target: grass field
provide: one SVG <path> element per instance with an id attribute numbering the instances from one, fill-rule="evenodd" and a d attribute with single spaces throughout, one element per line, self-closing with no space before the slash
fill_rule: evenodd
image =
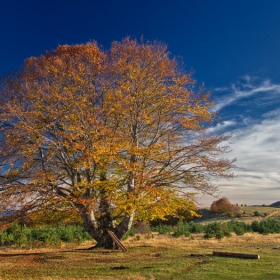
<path id="1" fill-rule="evenodd" d="M 166 280 L 177 279 L 204 280 L 245 279 L 280 279 L 280 234 L 261 235 L 256 233 L 247 233 L 242 236 L 234 236 L 220 240 L 212 239 L 203 239 L 203 234 L 194 234 L 189 237 L 174 238 L 170 235 L 159 235 L 155 233 L 144 235 L 139 234 L 124 241 L 125 246 L 129 249 L 126 254 L 118 250 L 86 250 L 94 244 L 88 241 L 80 245 L 74 244 L 60 243 L 60 247 L 44 248 L 36 249 L 27 247 L 19 249 L 19 247 L 0 247 L 0 279 L 118 279 L 125 280 L 162 279 Z M 255 220 L 260 220 L 270 218 L 280 220 L 280 208 L 257 206 L 241 207 L 241 218 L 233 218 L 239 221 L 250 223 Z M 216 215 L 205 209 L 201 218 L 195 221 L 205 224 L 213 222 L 225 222 L 233 219 L 223 215 Z M 212 251 L 221 251 L 261 255 L 259 259 L 246 259 L 214 256 Z M 259 216 L 253 214 L 258 210 Z"/>
<path id="2" fill-rule="evenodd" d="M 85 250 L 92 244 L 83 244 L 75 248 L 71 247 L 67 248 L 27 250 L 22 250 L 7 248 L 0 248 L 0 279 L 124 279 L 131 280 L 154 279 L 199 279 L 203 280 L 210 279 L 262 279 L 280 279 L 280 234 L 263 235 L 248 233 L 243 236 L 234 236 L 230 238 L 225 238 L 219 241 L 214 239 L 205 240 L 198 234 L 188 238 L 176 238 L 154 234 L 153 238 L 148 238 L 143 235 L 131 238 L 124 242 L 128 249 L 128 252 L 101 250 Z M 260 255 L 260 259 L 243 259 L 213 256 L 212 251 L 226 251 Z"/>

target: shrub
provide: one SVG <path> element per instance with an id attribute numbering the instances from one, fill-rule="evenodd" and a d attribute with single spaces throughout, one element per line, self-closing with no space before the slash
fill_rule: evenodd
<path id="1" fill-rule="evenodd" d="M 25 226 L 21 226 L 18 224 L 14 224 L 7 228 L 6 232 L 6 236 L 5 241 L 3 239 L 5 245 L 10 245 L 14 244 L 19 246 L 27 244 L 30 241 L 28 240 L 32 240 L 32 236 L 31 229 Z M 4 237 L 4 234 L 1 235 Z"/>
<path id="2" fill-rule="evenodd" d="M 62 241 L 66 242 L 81 241 L 91 239 L 90 235 L 80 226 L 74 225 L 60 225 L 55 227 L 43 226 L 31 228 L 25 226 L 21 226 L 17 224 L 13 224 L 8 228 L 4 231 L 0 231 L 0 245 L 18 245 L 18 246 L 30 244 L 50 245 L 54 245 Z"/>
<path id="3" fill-rule="evenodd" d="M 152 231 L 158 232 L 160 234 L 168 234 L 172 232 L 173 232 L 173 227 L 174 226 L 161 224 L 152 228 Z"/>
<path id="4" fill-rule="evenodd" d="M 216 223 L 212 223 L 205 226 L 204 234 L 204 238 L 208 239 L 211 238 L 215 237 L 218 233 L 219 238 L 220 236 L 221 225 L 222 224 L 214 222 Z"/>
<path id="5" fill-rule="evenodd" d="M 252 231 L 255 232 L 259 232 L 259 223 L 257 221 L 253 221 L 251 224 Z"/>
<path id="6" fill-rule="evenodd" d="M 260 214 L 257 210 L 255 211 L 254 212 L 254 216 L 260 216 Z"/>
<path id="7" fill-rule="evenodd" d="M 196 223 L 192 221 L 188 223 L 189 231 L 192 233 L 202 233 L 204 230 L 204 226 L 198 223 Z"/>
<path id="8" fill-rule="evenodd" d="M 265 234 L 274 233 L 280 233 L 280 222 L 276 220 L 272 219 L 268 219 L 266 220 L 262 220 L 259 224 L 259 233 Z"/>
<path id="9" fill-rule="evenodd" d="M 243 235 L 245 232 L 243 227 L 236 227 L 234 231 L 237 235 Z"/>
<path id="10" fill-rule="evenodd" d="M 225 223 L 223 224 L 215 222 L 216 223 L 212 223 L 205 226 L 204 234 L 204 238 L 208 239 L 211 238 L 215 237 L 217 239 L 221 239 L 224 237 L 230 237 L 231 235 L 231 231 L 227 224 Z"/>
<path id="11" fill-rule="evenodd" d="M 230 232 L 234 232 L 238 235 L 242 235 L 246 232 L 247 232 L 251 231 L 251 227 L 245 223 L 244 222 L 240 222 L 233 220 L 231 220 L 231 221 L 227 223 L 228 227 L 228 230 L 229 228 Z"/>
<path id="12" fill-rule="evenodd" d="M 58 225 L 60 226 L 55 227 L 56 233 L 60 240 L 66 242 L 71 242 L 76 241 L 80 242 L 85 240 L 90 239 L 90 235 L 86 232 L 82 226 L 76 225 L 71 225 L 65 226 L 64 224 Z"/>
<path id="13" fill-rule="evenodd" d="M 187 237 L 191 235 L 188 224 L 186 223 L 184 223 L 180 221 L 174 229 L 173 235 L 174 237 L 178 237 L 183 235 Z"/>
<path id="14" fill-rule="evenodd" d="M 45 244 L 50 245 L 54 245 L 58 243 L 61 239 L 61 237 L 59 233 L 56 228 L 49 227 L 45 226 L 42 226 L 38 228 L 34 228 L 32 232 L 33 238 L 34 240 L 38 240 Z"/>
<path id="15" fill-rule="evenodd" d="M 8 239 L 8 235 L 6 231 L 0 231 L 0 246 L 7 245 Z"/>

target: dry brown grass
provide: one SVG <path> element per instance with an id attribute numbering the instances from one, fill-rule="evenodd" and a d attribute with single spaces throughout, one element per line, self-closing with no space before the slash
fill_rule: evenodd
<path id="1" fill-rule="evenodd" d="M 153 233 L 152 237 L 147 238 L 147 235 L 143 234 L 137 234 L 140 239 L 133 237 L 131 237 L 123 242 L 127 247 L 161 247 L 170 248 L 176 246 L 176 247 L 187 248 L 209 247 L 225 245 L 239 244 L 241 245 L 246 244 L 257 245 L 262 243 L 269 244 L 280 244 L 280 234 L 275 234 L 263 235 L 256 233 L 245 233 L 244 235 L 240 236 L 234 234 L 233 232 L 230 238 L 225 238 L 218 240 L 213 238 L 209 239 L 204 239 L 202 234 L 194 234 L 190 237 L 183 237 L 175 238 L 171 235 L 161 235 L 157 233 Z M 60 246 L 56 247 L 51 247 L 31 249 L 22 248 L 14 247 L 1 247 L 1 254 L 10 254 L 11 252 L 16 253 L 24 254 L 35 253 L 45 253 L 60 252 L 67 251 L 73 249 L 86 249 L 94 245 L 94 241 L 87 241 L 79 245 L 69 244 L 65 247 L 61 248 Z"/>
<path id="2" fill-rule="evenodd" d="M 213 247 L 213 245 L 218 245 L 247 244 L 256 244 L 263 243 L 280 244 L 280 234 L 275 234 L 263 235 L 256 233 L 246 233 L 241 236 L 235 235 L 233 232 L 232 237 L 228 238 L 224 238 L 220 240 L 214 239 L 204 239 L 202 234 L 195 234 L 190 237 L 183 237 L 175 238 L 170 235 L 161 235 L 154 233 L 152 238 L 147 239 L 145 235 L 139 235 L 141 240 L 136 241 L 134 237 L 129 239 L 124 242 L 126 246 L 130 246 L 131 247 L 135 246 L 160 247 L 172 247 L 176 246 L 188 248 L 196 248 L 201 246 L 206 247 Z"/>

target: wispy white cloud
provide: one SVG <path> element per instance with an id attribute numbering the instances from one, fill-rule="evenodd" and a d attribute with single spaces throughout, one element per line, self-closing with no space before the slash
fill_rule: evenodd
<path id="1" fill-rule="evenodd" d="M 280 146 L 280 118 L 278 115 L 277 117 L 269 119 L 266 118 L 259 123 L 242 129 L 238 129 L 233 131 L 232 145 L 234 149 L 234 154 L 238 156 L 240 162 L 241 162 L 245 165 L 247 170 L 252 170 L 260 172 L 264 171 L 269 172 L 267 171 L 277 170 L 279 173 L 280 161 L 280 154 L 279 150 Z"/>
<path id="2" fill-rule="evenodd" d="M 276 117 L 276 118 L 280 116 L 280 108 L 277 108 L 277 109 L 270 111 L 264 114 L 263 115 L 264 118 L 272 118 Z M 280 97 L 279 98 L 280 100 Z"/>
<path id="3" fill-rule="evenodd" d="M 218 123 L 214 126 L 209 128 L 208 131 L 211 133 L 218 133 L 227 129 L 230 127 L 235 125 L 236 123 L 236 121 L 234 120 L 230 120 L 228 121 L 224 121 L 220 123 Z"/>
<path id="4" fill-rule="evenodd" d="M 235 171 L 236 177 L 230 181 L 226 180 L 221 180 L 217 182 L 218 187 L 221 192 L 219 196 L 221 197 L 225 196 L 229 198 L 232 203 L 247 204 L 270 204 L 276 201 L 280 200 L 280 154 L 279 150 L 280 144 L 280 118 L 270 120 L 264 120 L 261 124 L 256 124 L 243 130 L 237 131 L 233 131 L 233 137 L 231 140 L 231 146 L 233 150 L 230 155 L 231 158 L 237 158 L 237 165 L 243 168 Z M 213 197 L 204 197 L 201 203 L 205 206 L 209 206 L 214 199 Z"/>
<path id="5" fill-rule="evenodd" d="M 280 92 L 280 84 L 276 84 L 272 83 L 269 79 L 267 79 L 261 82 L 256 78 L 250 78 L 249 76 L 245 76 L 242 80 L 234 84 L 229 87 L 218 88 L 214 89 L 214 92 L 222 92 L 225 94 L 216 100 L 216 103 L 213 108 L 214 111 L 219 111 L 225 107 L 233 104 L 240 100 L 262 93 L 258 98 L 259 101 L 266 102 L 270 102 L 276 98 L 279 98 L 278 95 Z"/>
<path id="6" fill-rule="evenodd" d="M 270 81 L 266 80 L 260 83 L 259 80 L 246 77 L 242 85 L 231 86 L 231 90 L 227 91 L 222 100 L 219 100 L 216 107 L 221 109 L 228 105 L 238 105 L 238 101 L 245 97 L 253 97 L 249 100 L 259 105 L 244 111 L 244 116 L 236 115 L 228 116 L 229 120 L 216 125 L 209 130 L 214 133 L 219 132 L 228 132 L 233 135 L 230 146 L 233 150 L 229 155 L 230 158 L 237 158 L 237 165 L 242 168 L 235 171 L 236 177 L 230 181 L 226 180 L 222 180 L 216 183 L 221 191 L 220 197 L 225 196 L 229 198 L 232 203 L 255 204 L 270 204 L 276 201 L 280 200 L 280 103 L 280 85 L 274 84 Z M 271 100 L 275 106 L 271 107 L 264 111 L 259 110 L 261 102 Z M 201 200 L 202 205 L 210 205 L 214 198 L 212 197 L 205 197 Z M 258 114 L 258 118 L 252 117 L 256 110 Z M 264 94 L 256 96 L 259 92 Z M 233 106 L 233 113 L 235 111 Z"/>
<path id="7" fill-rule="evenodd" d="M 230 197 L 235 203 L 260 204 L 269 204 L 274 202 L 280 200 L 280 116 L 278 115 L 273 118 L 266 114 L 269 118 L 264 118 L 260 123 L 249 126 L 245 128 L 232 131 L 233 135 L 231 141 L 233 150 L 230 157 L 236 157 L 238 160 L 237 164 L 243 169 L 235 171 L 237 177 L 230 181 L 220 181 L 218 183 L 225 196 Z"/>

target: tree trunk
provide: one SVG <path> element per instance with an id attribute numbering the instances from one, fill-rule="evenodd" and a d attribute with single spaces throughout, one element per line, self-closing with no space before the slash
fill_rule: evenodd
<path id="1" fill-rule="evenodd" d="M 120 241 L 131 227 L 133 225 L 134 213 L 129 215 L 125 216 L 122 221 L 117 227 L 113 227 L 113 222 L 109 213 L 107 213 L 97 221 L 94 216 L 93 212 L 81 215 L 84 222 L 84 228 L 92 237 L 98 244 L 88 249 L 100 248 L 111 249 L 118 249 L 117 245 L 109 235 L 107 231 L 108 230 L 112 231 Z"/>
<path id="2" fill-rule="evenodd" d="M 134 216 L 135 214 L 134 212 L 130 214 L 128 214 L 124 217 L 122 221 L 116 228 L 115 232 L 114 232 L 117 237 L 121 240 L 125 235 L 131 228 L 133 224 L 134 220 Z"/>
<path id="3" fill-rule="evenodd" d="M 97 241 L 97 244 L 89 249 L 101 248 L 108 249 L 118 249 L 118 248 L 113 240 L 109 235 L 106 230 L 105 230 Z"/>

